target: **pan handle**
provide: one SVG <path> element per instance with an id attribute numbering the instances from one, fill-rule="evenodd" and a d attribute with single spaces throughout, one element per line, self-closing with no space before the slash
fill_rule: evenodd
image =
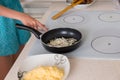
<path id="1" fill-rule="evenodd" d="M 31 27 L 21 24 L 18 24 L 17 22 L 16 26 L 17 28 L 27 30 L 31 32 L 39 39 L 40 39 L 40 36 L 42 33 L 38 31 Z"/>

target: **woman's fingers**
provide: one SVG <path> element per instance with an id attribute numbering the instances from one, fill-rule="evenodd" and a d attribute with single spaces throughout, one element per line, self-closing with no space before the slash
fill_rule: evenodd
<path id="1" fill-rule="evenodd" d="M 38 26 L 36 20 L 33 22 L 33 27 L 34 29 L 38 29 Z"/>
<path id="2" fill-rule="evenodd" d="M 48 29 L 47 27 L 38 21 L 37 23 L 38 27 L 39 27 L 45 31 L 49 30 Z"/>
<path id="3" fill-rule="evenodd" d="M 45 31 L 49 30 L 48 29 L 47 27 L 34 18 L 33 19 L 33 20 L 31 24 L 31 28 L 32 26 L 33 28 L 38 30 L 40 28 Z"/>

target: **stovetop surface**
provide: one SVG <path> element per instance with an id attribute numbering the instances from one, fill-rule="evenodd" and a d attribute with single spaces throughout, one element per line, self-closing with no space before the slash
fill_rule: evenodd
<path id="1" fill-rule="evenodd" d="M 90 58 L 95 59 L 93 58 L 100 59 L 120 59 L 120 12 L 116 11 L 69 11 L 67 12 L 59 18 L 55 20 L 52 20 L 51 18 L 55 13 L 56 15 L 57 11 L 54 11 L 48 18 L 48 20 L 46 22 L 46 26 L 47 26 L 51 29 L 61 27 L 65 27 L 74 28 L 80 31 L 82 34 L 81 44 L 79 48 L 71 52 L 67 53 L 64 54 L 68 56 L 69 57 L 77 57 L 86 58 Z M 40 53 L 49 53 L 43 49 L 42 48 L 42 52 L 41 50 Z M 37 43 L 36 41 L 36 45 L 38 45 Z"/>

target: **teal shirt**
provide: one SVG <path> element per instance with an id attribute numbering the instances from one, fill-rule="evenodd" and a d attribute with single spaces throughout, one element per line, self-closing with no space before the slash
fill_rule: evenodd
<path id="1" fill-rule="evenodd" d="M 0 56 L 5 56 L 15 54 L 18 50 L 21 45 L 23 45 L 29 40 L 30 36 L 30 32 L 23 30 L 17 29 L 15 25 L 17 23 L 21 23 L 20 21 L 12 19 L 6 17 L 0 16 Z M 23 9 L 19 1 L 20 0 L 0 0 L 0 5 L 4 6 L 11 9 L 21 12 L 23 12 Z"/>

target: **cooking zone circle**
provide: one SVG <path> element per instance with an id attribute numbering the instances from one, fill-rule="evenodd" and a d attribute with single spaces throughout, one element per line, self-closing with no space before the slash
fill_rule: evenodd
<path id="1" fill-rule="evenodd" d="M 111 54 L 116 53 L 120 53 L 120 37 L 118 36 L 100 36 L 102 37 L 98 37 L 93 40 L 92 39 L 91 45 L 94 50 L 101 53 L 108 53 L 110 54 L 113 53 Z"/>
<path id="2" fill-rule="evenodd" d="M 120 20 L 120 13 L 103 13 L 105 14 L 101 14 L 98 16 L 101 21 L 110 22 L 119 22 Z"/>
<path id="3" fill-rule="evenodd" d="M 71 24 L 77 24 L 83 21 L 85 19 L 81 16 L 77 15 L 69 15 L 71 16 L 66 16 L 61 18 L 60 21 L 60 22 L 68 24 L 68 23 Z"/>

